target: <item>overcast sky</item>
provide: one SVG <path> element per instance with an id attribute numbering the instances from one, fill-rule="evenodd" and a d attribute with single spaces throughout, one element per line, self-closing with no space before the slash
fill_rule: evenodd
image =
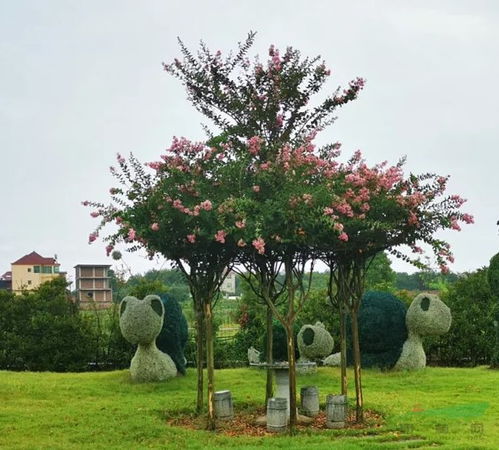
<path id="1" fill-rule="evenodd" d="M 113 263 L 105 255 L 102 240 L 88 246 L 88 235 L 97 223 L 79 203 L 86 199 L 106 201 L 113 180 L 108 170 L 117 152 L 134 154 L 144 161 L 156 160 L 175 135 L 203 139 L 202 118 L 187 101 L 182 85 L 162 70 L 161 61 L 170 62 L 180 54 L 176 40 L 178 35 L 194 50 L 201 38 L 214 50 L 228 51 L 251 30 L 259 32 L 252 53 L 265 54 L 270 43 L 282 48 L 291 45 L 309 56 L 322 55 L 333 74 L 328 90 L 361 75 L 368 83 L 358 100 L 338 111 L 338 121 L 323 134 L 321 141 L 342 141 L 345 154 L 361 149 L 371 164 L 384 160 L 395 162 L 403 155 L 407 155 L 406 171 L 451 174 L 450 191 L 469 199 L 463 210 L 474 215 L 477 223 L 446 235 L 457 259 L 451 270 L 463 273 L 488 264 L 490 257 L 499 251 L 498 221 L 499 163 L 499 4 L 495 1 L 349 1 L 188 1 L 63 0 L 31 1 L 18 0 L 0 2 L 0 181 L 1 193 L 0 274 L 10 269 L 10 263 L 34 250 L 47 257 L 57 254 L 63 270 L 73 273 L 73 266 L 80 263 Z M 133 273 L 161 267 L 163 262 L 151 262 L 137 255 L 124 255 Z M 392 266 L 397 270 L 413 270 L 398 261 Z"/>

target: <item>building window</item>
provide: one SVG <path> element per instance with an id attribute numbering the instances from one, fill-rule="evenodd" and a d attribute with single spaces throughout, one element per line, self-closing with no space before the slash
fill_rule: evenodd
<path id="1" fill-rule="evenodd" d="M 32 283 L 31 279 L 30 281 L 29 279 L 27 282 L 28 285 L 31 285 Z"/>
<path id="2" fill-rule="evenodd" d="M 26 271 L 31 272 L 31 268 L 30 267 L 26 269 L 28 270 Z"/>
<path id="3" fill-rule="evenodd" d="M 34 273 L 40 273 L 40 266 L 34 266 Z"/>
<path id="4" fill-rule="evenodd" d="M 51 274 L 52 272 L 52 266 L 42 266 L 41 269 L 42 273 L 47 274 Z"/>
<path id="5" fill-rule="evenodd" d="M 54 266 L 54 273 L 59 273 L 59 266 Z"/>

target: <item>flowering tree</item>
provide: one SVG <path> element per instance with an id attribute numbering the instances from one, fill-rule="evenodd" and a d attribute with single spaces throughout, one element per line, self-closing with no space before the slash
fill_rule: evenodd
<path id="1" fill-rule="evenodd" d="M 448 271 L 448 263 L 454 260 L 448 243 L 435 238 L 435 232 L 446 228 L 460 230 L 459 222 L 473 223 L 473 217 L 458 210 L 464 202 L 460 196 L 445 194 L 447 178 L 432 174 L 412 175 L 405 179 L 402 172 L 403 160 L 391 168 L 384 163 L 369 168 L 359 151 L 347 163 L 337 166 L 334 175 L 322 183 L 323 188 L 330 193 L 322 198 L 325 203 L 322 213 L 322 223 L 326 225 L 321 232 L 314 234 L 316 241 L 313 245 L 322 255 L 322 259 L 330 268 L 330 296 L 335 292 L 335 301 L 340 313 L 340 330 L 342 361 L 342 391 L 346 394 L 345 321 L 345 311 L 349 311 L 352 322 L 352 335 L 354 355 L 354 368 L 357 404 L 357 421 L 363 421 L 360 355 L 357 316 L 364 289 L 365 275 L 369 264 L 377 253 L 387 250 L 420 268 L 424 265 L 419 258 L 409 257 L 397 249 L 401 245 L 408 245 L 416 255 L 423 252 L 418 243 L 424 243 L 431 248 L 443 273 Z M 339 234 L 335 237 L 332 229 Z"/>
<path id="2" fill-rule="evenodd" d="M 159 161 L 146 164 L 152 171 L 147 171 L 132 155 L 128 162 L 118 154 L 119 169 L 110 168 L 121 186 L 111 189 L 112 201 L 109 205 L 90 202 L 83 202 L 95 208 L 93 216 L 102 218 L 100 225 L 90 236 L 89 241 L 95 240 L 103 226 L 114 221 L 118 226 L 117 231 L 104 239 L 108 242 L 107 250 L 109 254 L 119 241 L 127 244 L 131 252 L 144 247 L 150 256 L 158 253 L 175 262 L 188 280 L 196 311 L 198 339 L 198 412 L 202 406 L 203 379 L 202 374 L 202 340 L 206 334 L 206 354 L 208 373 L 208 408 L 209 428 L 214 428 L 214 373 L 212 319 L 212 301 L 217 294 L 237 249 L 236 243 L 231 238 L 220 221 L 221 215 L 232 189 L 233 167 L 228 162 L 224 152 L 200 143 L 193 143 L 185 139 L 174 139 L 173 143 Z"/>
<path id="3" fill-rule="evenodd" d="M 444 196 L 447 179 L 430 174 L 403 178 L 402 163 L 392 167 L 382 164 L 369 168 L 359 152 L 345 164 L 338 163 L 339 143 L 317 148 L 313 143 L 316 133 L 333 122 L 335 109 L 356 98 L 365 81 L 357 77 L 345 90 L 338 89 L 314 107 L 309 103 L 324 85 L 331 73 L 318 58 L 302 59 L 298 51 L 288 48 L 283 55 L 271 45 L 267 63 L 251 62 L 246 56 L 255 38 L 252 32 L 235 55 L 223 59 L 220 52 L 212 54 L 203 43 L 196 57 L 180 42 L 183 59 L 164 66 L 165 70 L 179 78 L 186 86 L 189 100 L 220 129 L 217 137 L 210 134 L 208 146 L 177 138 L 160 161 L 147 164 L 153 173 L 148 173 L 134 157 L 128 163 L 119 155 L 119 170 L 112 170 L 121 185 L 111 190 L 112 204 L 89 203 L 97 209 L 91 214 L 102 217 L 101 225 L 89 238 L 95 241 L 102 226 L 115 220 L 119 230 L 107 237 L 109 253 L 120 240 L 129 245 L 132 251 L 144 246 L 151 255 L 158 253 L 175 262 L 189 282 L 197 313 L 198 341 L 198 409 L 202 403 L 202 366 L 200 362 L 204 317 L 208 374 L 208 406 L 209 428 L 214 428 L 213 393 L 214 389 L 212 317 L 212 303 L 227 270 L 233 263 L 240 262 L 258 283 L 257 292 L 286 329 L 290 380 L 290 429 L 296 424 L 296 383 L 293 322 L 307 298 L 313 265 L 307 267 L 308 262 L 321 257 L 331 268 L 331 296 L 335 292 L 342 319 L 347 309 L 352 318 L 358 420 L 362 420 L 362 392 L 357 319 L 366 268 L 374 255 L 385 249 L 418 265 L 419 260 L 405 256 L 396 247 L 405 243 L 419 253 L 418 242 L 424 242 L 432 248 L 443 271 L 453 258 L 447 243 L 434 237 L 436 231 L 447 228 L 460 229 L 459 221 L 472 223 L 472 217 L 457 211 L 463 201 L 459 196 Z M 275 303 L 282 295 L 286 300 L 286 310 L 277 309 Z M 284 269 L 284 285 L 276 282 L 280 268 Z"/>
<path id="4" fill-rule="evenodd" d="M 223 58 L 221 52 L 212 53 L 202 42 L 196 57 L 180 42 L 183 59 L 164 65 L 165 70 L 180 79 L 186 87 L 189 101 L 220 129 L 222 134 L 214 138 L 206 128 L 214 143 L 228 145 L 235 153 L 235 158 L 245 160 L 246 192 L 239 192 L 230 207 L 240 216 L 231 218 L 238 226 L 240 252 L 238 258 L 250 275 L 248 279 L 258 281 L 258 294 L 268 305 L 267 326 L 271 346 L 271 310 L 287 330 L 290 373 L 291 430 L 296 422 L 296 387 L 292 325 L 299 309 L 307 297 L 304 280 L 306 263 L 310 258 L 303 228 L 298 224 L 311 214 L 307 204 L 311 195 L 302 183 L 307 167 L 293 173 L 290 167 L 291 160 L 300 161 L 304 158 L 318 158 L 308 149 L 316 132 L 333 122 L 335 109 L 356 98 L 365 83 L 361 78 L 354 79 L 343 91 L 339 88 L 312 108 L 309 103 L 324 85 L 331 73 L 320 58 L 301 58 L 300 52 L 290 47 L 282 54 L 273 45 L 269 49 L 267 62 L 261 63 L 257 58 L 251 63 L 247 54 L 254 40 L 254 33 L 250 33 L 236 54 Z M 280 315 L 274 304 L 281 295 L 286 295 L 288 310 L 286 315 Z M 277 275 L 282 266 L 285 272 L 285 286 L 276 286 Z M 270 391 L 270 373 L 268 373 L 267 396 Z M 335 148 L 334 144 L 323 150 L 327 153 Z M 272 352 L 267 350 L 267 355 L 271 358 Z"/>
<path id="5" fill-rule="evenodd" d="M 164 65 L 164 70 L 180 79 L 186 88 L 190 102 L 219 128 L 232 145 L 245 148 L 247 140 L 255 136 L 267 143 L 266 152 L 274 152 L 283 145 L 302 142 L 304 137 L 317 130 L 322 129 L 333 122 L 336 108 L 354 100 L 364 85 L 364 80 L 360 78 L 351 81 L 346 89 L 338 88 L 315 106 L 309 104 L 323 87 L 332 73 L 320 58 L 302 58 L 298 50 L 288 47 L 283 54 L 272 44 L 269 49 L 267 62 L 260 62 L 257 56 L 252 63 L 247 55 L 254 41 L 255 33 L 250 32 L 246 40 L 239 47 L 235 56 L 231 52 L 225 59 L 220 51 L 213 53 L 202 42 L 197 55 L 193 55 L 179 39 L 183 61 L 177 59 L 172 63 Z"/>

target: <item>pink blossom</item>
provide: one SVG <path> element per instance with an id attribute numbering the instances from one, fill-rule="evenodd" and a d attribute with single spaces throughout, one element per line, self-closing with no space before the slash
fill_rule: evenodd
<path id="1" fill-rule="evenodd" d="M 196 235 L 194 234 L 190 234 L 186 236 L 187 241 L 192 244 L 194 244 L 196 241 Z"/>
<path id="2" fill-rule="evenodd" d="M 336 210 L 340 213 L 348 217 L 353 217 L 353 211 L 351 207 L 347 202 L 336 205 Z"/>
<path id="3" fill-rule="evenodd" d="M 323 211 L 324 215 L 333 215 L 334 211 L 334 209 L 330 207 L 325 207 Z"/>
<path id="4" fill-rule="evenodd" d="M 242 239 L 239 239 L 237 243 L 238 246 L 240 247 L 244 247 L 246 246 L 246 242 Z"/>
<path id="5" fill-rule="evenodd" d="M 91 217 L 96 218 L 101 214 L 97 211 L 93 211 L 95 212 L 90 213 Z"/>
<path id="6" fill-rule="evenodd" d="M 96 232 L 94 232 L 89 235 L 89 243 L 90 243 L 94 242 L 97 238 L 98 237 L 98 233 Z"/>
<path id="7" fill-rule="evenodd" d="M 270 164 L 269 162 L 265 162 L 260 165 L 260 169 L 263 170 L 268 170 L 270 168 Z"/>
<path id="8" fill-rule="evenodd" d="M 413 252 L 416 253 L 422 254 L 423 252 L 422 248 L 417 246 L 413 246 L 412 249 Z"/>
<path id="9" fill-rule="evenodd" d="M 85 200 L 86 201 L 82 201 L 81 203 L 83 206 L 87 206 L 91 203 L 89 201 Z"/>
<path id="10" fill-rule="evenodd" d="M 108 256 L 109 256 L 113 250 L 115 248 L 111 245 L 109 245 L 105 247 L 107 257 Z"/>
<path id="11" fill-rule="evenodd" d="M 224 230 L 218 230 L 214 237 L 216 241 L 223 244 L 225 243 L 225 238 L 227 235 L 227 234 Z"/>
<path id="12" fill-rule="evenodd" d="M 450 273 L 449 272 L 449 267 L 447 265 L 443 264 L 441 264 L 440 267 L 441 272 L 444 274 Z"/>
<path id="13" fill-rule="evenodd" d="M 451 229 L 459 231 L 461 230 L 461 228 L 458 222 L 456 217 L 455 216 L 451 217 L 451 225 L 450 223 Z"/>
<path id="14" fill-rule="evenodd" d="M 250 154 L 255 155 L 259 153 L 261 147 L 262 139 L 258 136 L 252 136 L 248 141 L 248 150 Z"/>
<path id="15" fill-rule="evenodd" d="M 339 224 L 338 222 L 333 225 L 333 229 L 336 231 L 342 232 L 344 228 L 344 225 L 340 223 Z"/>
<path id="16" fill-rule="evenodd" d="M 125 162 L 125 158 L 120 155 L 122 154 L 118 153 L 117 152 L 116 158 L 117 156 L 117 160 L 120 164 L 124 164 Z"/>
<path id="17" fill-rule="evenodd" d="M 202 204 L 199 205 L 201 209 L 208 211 L 212 210 L 212 202 L 210 200 L 206 200 L 200 203 Z"/>
<path id="18" fill-rule="evenodd" d="M 370 210 L 370 205 L 367 203 L 363 203 L 360 208 L 362 210 L 360 211 L 366 212 Z"/>
<path id="19" fill-rule="evenodd" d="M 150 227 L 152 231 L 158 231 L 159 229 L 160 228 L 158 223 L 153 223 Z"/>
<path id="20" fill-rule="evenodd" d="M 338 239 L 343 241 L 346 242 L 350 239 L 349 238 L 348 235 L 344 232 L 342 232 L 338 237 Z"/>
<path id="21" fill-rule="evenodd" d="M 416 225 L 420 222 L 419 221 L 415 213 L 411 211 L 410 211 L 408 219 L 408 224 L 411 225 Z"/>
<path id="22" fill-rule="evenodd" d="M 111 195 L 115 195 L 119 193 L 121 191 L 117 188 L 111 188 L 110 187 L 109 192 Z"/>
<path id="23" fill-rule="evenodd" d="M 468 214 L 463 214 L 462 219 L 466 224 L 473 224 L 474 222 L 474 217 L 472 215 Z"/>
<path id="24" fill-rule="evenodd" d="M 240 229 L 241 229 L 245 228 L 246 224 L 245 220 L 241 220 L 243 221 L 237 221 L 235 222 L 235 226 Z"/>
<path id="25" fill-rule="evenodd" d="M 264 254 L 265 252 L 265 240 L 260 237 L 252 241 L 252 244 L 259 254 Z"/>
<path id="26" fill-rule="evenodd" d="M 121 224 L 123 221 L 123 219 L 119 216 L 117 216 L 115 220 L 117 224 Z"/>
<path id="27" fill-rule="evenodd" d="M 128 230 L 128 238 L 131 242 L 132 241 L 136 238 L 136 232 L 133 228 L 130 228 L 129 232 Z"/>
<path id="28" fill-rule="evenodd" d="M 259 192 L 260 190 L 260 186 L 258 185 L 254 185 L 252 188 L 253 191 L 255 192 Z"/>
<path id="29" fill-rule="evenodd" d="M 160 162 L 149 162 L 151 163 L 146 163 L 146 165 L 154 170 L 158 171 L 162 166 L 163 164 Z"/>

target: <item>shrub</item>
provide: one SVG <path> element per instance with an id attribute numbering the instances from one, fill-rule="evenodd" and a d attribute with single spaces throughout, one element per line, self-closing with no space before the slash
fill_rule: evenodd
<path id="1" fill-rule="evenodd" d="M 77 309 L 66 291 L 67 287 L 65 280 L 61 278 L 43 284 L 36 290 L 17 295 L 6 292 L 0 292 L 0 368 L 12 370 L 53 371 L 77 371 L 86 370 L 94 355 L 94 337 L 89 321 L 78 313 Z"/>
<path id="2" fill-rule="evenodd" d="M 488 281 L 488 272 L 485 267 L 474 272 L 466 274 L 451 286 L 448 292 L 443 295 L 442 299 L 452 311 L 452 324 L 448 333 L 441 336 L 428 339 L 427 354 L 430 360 L 438 360 L 440 364 L 451 365 L 469 365 L 474 366 L 481 363 L 488 363 L 492 357 L 495 340 L 495 332 L 493 323 L 496 306 Z"/>
<path id="3" fill-rule="evenodd" d="M 488 282 L 491 290 L 491 294 L 499 298 L 499 253 L 491 258 L 487 274 Z"/>

